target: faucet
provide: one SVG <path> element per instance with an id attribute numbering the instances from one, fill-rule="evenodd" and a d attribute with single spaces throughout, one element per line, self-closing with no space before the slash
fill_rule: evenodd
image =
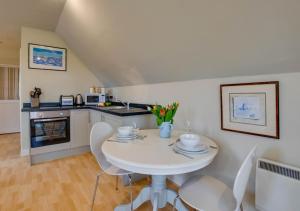
<path id="1" fill-rule="evenodd" d="M 121 103 L 122 105 L 123 103 L 123 107 L 124 105 L 127 109 L 128 111 L 130 108 L 130 102 L 124 102 L 118 99 L 116 101 Z"/>
<path id="2" fill-rule="evenodd" d="M 127 110 L 131 109 L 130 108 L 130 102 L 127 102 Z"/>

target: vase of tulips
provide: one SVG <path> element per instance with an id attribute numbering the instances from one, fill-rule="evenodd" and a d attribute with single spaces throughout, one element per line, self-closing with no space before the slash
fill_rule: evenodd
<path id="1" fill-rule="evenodd" d="M 157 124 L 160 129 L 160 137 L 163 138 L 168 138 L 171 136 L 171 132 L 173 128 L 174 119 L 173 119 L 175 115 L 179 105 L 178 101 L 173 103 L 165 106 L 159 105 L 154 105 L 151 110 L 152 113 L 156 116 L 156 120 Z"/>

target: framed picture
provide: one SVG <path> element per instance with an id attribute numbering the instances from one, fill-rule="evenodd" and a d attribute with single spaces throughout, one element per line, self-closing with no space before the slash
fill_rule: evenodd
<path id="1" fill-rule="evenodd" d="M 237 84 L 224 84 L 220 86 L 221 102 L 221 129 L 224 130 L 272 138 L 279 139 L 279 81 L 271 81 L 269 82 L 243 83 Z"/>
<path id="2" fill-rule="evenodd" d="M 66 71 L 67 57 L 67 49 L 65 48 L 61 48 L 41 45 L 29 43 L 28 48 L 28 68 L 31 69 L 51 70 L 60 71 Z"/>

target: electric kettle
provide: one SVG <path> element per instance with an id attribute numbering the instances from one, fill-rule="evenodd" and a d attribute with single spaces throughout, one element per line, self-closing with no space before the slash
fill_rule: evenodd
<path id="1" fill-rule="evenodd" d="M 83 98 L 81 94 L 77 94 L 79 95 L 76 95 L 75 102 L 76 105 L 83 105 Z"/>

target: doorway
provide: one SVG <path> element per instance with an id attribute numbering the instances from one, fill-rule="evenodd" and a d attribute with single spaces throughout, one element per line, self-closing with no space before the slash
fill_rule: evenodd
<path id="1" fill-rule="evenodd" d="M 20 132 L 20 112 L 19 91 L 19 67 L 12 65 L 0 65 L 0 134 L 15 133 Z"/>

